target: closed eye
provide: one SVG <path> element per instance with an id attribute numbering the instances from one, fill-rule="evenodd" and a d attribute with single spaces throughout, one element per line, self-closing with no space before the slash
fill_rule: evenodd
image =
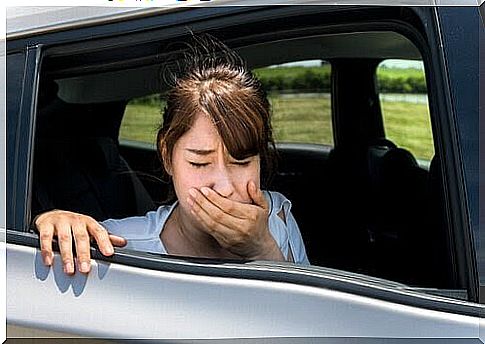
<path id="1" fill-rule="evenodd" d="M 248 164 L 252 161 L 249 160 L 247 161 L 236 161 L 232 162 L 232 164 L 240 166 L 245 166 L 250 165 Z"/>
<path id="2" fill-rule="evenodd" d="M 198 168 L 203 167 L 209 165 L 209 163 L 204 163 L 190 162 L 189 160 L 190 165 L 191 165 Z"/>

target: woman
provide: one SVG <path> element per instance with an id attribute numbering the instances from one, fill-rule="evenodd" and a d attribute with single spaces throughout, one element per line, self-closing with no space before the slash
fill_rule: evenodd
<path id="1" fill-rule="evenodd" d="M 195 38 L 195 44 L 185 56 L 184 70 L 169 92 L 161 126 L 157 136 L 157 145 L 166 173 L 171 179 L 177 200 L 172 205 L 164 205 L 142 217 L 132 217 L 118 220 L 110 219 L 99 223 L 90 217 L 66 211 L 56 210 L 41 214 L 33 221 L 40 234 L 42 255 L 46 265 L 52 265 L 52 238 L 57 235 L 65 273 L 74 274 L 72 239 L 76 246 L 78 270 L 86 274 L 90 269 L 90 237 L 94 237 L 102 253 L 107 256 L 114 254 L 113 245 L 142 251 L 187 256 L 275 260 L 309 264 L 298 227 L 290 211 L 291 203 L 280 193 L 260 190 L 261 164 L 271 165 L 270 144 L 274 150 L 270 120 L 270 106 L 260 83 L 246 67 L 241 58 L 223 44 L 208 36 Z"/>

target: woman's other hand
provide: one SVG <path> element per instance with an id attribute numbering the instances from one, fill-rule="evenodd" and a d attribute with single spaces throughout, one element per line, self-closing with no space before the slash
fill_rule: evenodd
<path id="1" fill-rule="evenodd" d="M 91 267 L 90 256 L 90 241 L 92 236 L 95 240 L 102 254 L 106 256 L 111 256 L 114 252 L 113 245 L 120 247 L 126 245 L 126 240 L 122 237 L 111 235 L 95 220 L 91 217 L 73 212 L 58 210 L 53 210 L 40 215 L 35 219 L 34 224 L 39 232 L 41 252 L 45 266 L 51 266 L 53 262 L 52 241 L 55 235 L 57 238 L 65 274 L 73 274 L 75 270 L 72 246 L 72 240 L 74 240 L 76 250 L 78 271 L 85 273 L 89 273 Z"/>
<path id="2" fill-rule="evenodd" d="M 191 207 L 192 214 L 205 226 L 211 236 L 215 238 L 221 246 L 232 253 L 245 258 L 283 261 L 284 257 L 268 228 L 269 207 L 262 191 L 256 187 L 255 182 L 249 181 L 247 188 L 253 204 L 247 204 L 231 200 L 220 195 L 212 189 L 204 187 L 199 190 L 192 188 L 189 192 L 188 202 Z"/>

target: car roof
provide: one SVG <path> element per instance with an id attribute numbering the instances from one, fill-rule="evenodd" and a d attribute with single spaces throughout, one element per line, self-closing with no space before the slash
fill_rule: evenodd
<path id="1" fill-rule="evenodd" d="M 182 6 L 175 0 L 165 0 L 160 2 L 164 7 L 111 7 L 87 6 L 52 7 L 46 6 L 24 7 L 6 7 L 6 28 L 7 38 L 32 34 L 61 29 L 68 27 L 83 26 L 103 22 L 116 21 L 132 17 L 151 15 L 158 12 L 165 12 L 201 6 L 200 1 L 185 2 Z M 277 0 L 214 0 L 214 2 L 204 2 L 203 6 L 250 6 L 273 5 L 341 5 L 389 5 L 389 0 L 369 0 L 365 1 L 359 0 L 332 0 L 289 0 L 285 1 Z M 391 5 L 410 5 L 414 6 L 431 5 L 443 5 L 478 6 L 483 4 L 484 0 L 394 0 Z"/>
<path id="2" fill-rule="evenodd" d="M 61 30 L 67 27 L 83 26 L 101 22 L 117 21 L 122 19 L 150 14 L 157 12 L 170 10 L 170 8 L 144 8 L 122 7 L 89 7 L 80 6 L 76 7 L 6 7 L 6 26 L 7 38 L 14 36 L 41 33 L 54 30 Z"/>

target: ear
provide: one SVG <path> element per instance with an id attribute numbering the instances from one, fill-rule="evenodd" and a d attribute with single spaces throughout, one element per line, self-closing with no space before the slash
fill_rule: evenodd
<path id="1" fill-rule="evenodd" d="M 165 143 L 162 143 L 161 147 L 161 151 L 160 153 L 162 158 L 163 164 L 163 166 L 166 172 L 171 176 L 172 176 L 172 170 L 171 159 L 169 158 L 167 148 Z"/>

